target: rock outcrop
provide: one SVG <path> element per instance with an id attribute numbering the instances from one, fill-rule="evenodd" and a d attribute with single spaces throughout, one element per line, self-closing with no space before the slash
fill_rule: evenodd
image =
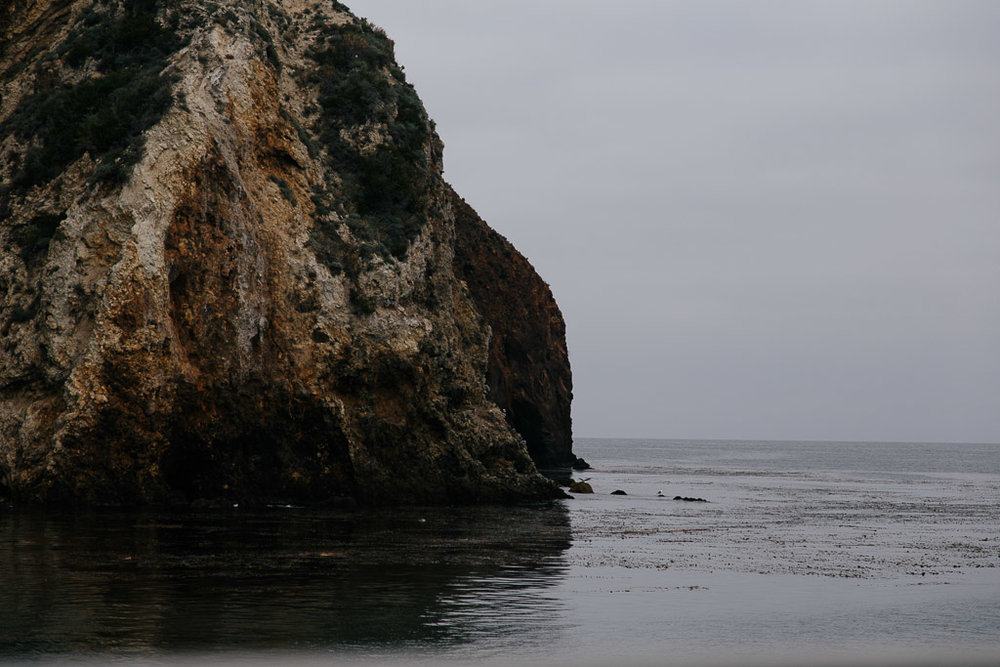
<path id="1" fill-rule="evenodd" d="M 559 496 L 558 488 L 538 473 L 527 447 L 543 466 L 570 460 L 569 382 L 562 321 L 547 289 L 524 259 L 493 237 L 480 249 L 466 243 L 493 233 L 456 198 L 441 176 L 442 145 L 383 33 L 332 0 L 15 0 L 0 11 L 0 493 L 23 502 L 154 503 L 216 498 L 374 504 L 508 501 Z M 498 324 L 516 314 L 525 325 L 505 328 Z"/>
<path id="2" fill-rule="evenodd" d="M 572 380 L 567 351 L 564 320 L 549 288 L 526 259 L 502 236 L 487 225 L 465 201 L 453 192 L 452 196 L 456 219 L 455 271 L 467 284 L 478 309 L 491 327 L 487 374 L 490 396 L 503 410 L 512 426 L 523 436 L 533 460 L 542 468 L 569 468 L 578 462 L 572 451 L 571 420 Z"/>

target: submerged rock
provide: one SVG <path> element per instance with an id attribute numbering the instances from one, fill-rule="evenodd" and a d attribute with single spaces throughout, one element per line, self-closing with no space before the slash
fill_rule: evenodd
<path id="1" fill-rule="evenodd" d="M 442 178 L 442 146 L 418 98 L 394 60 L 392 42 L 378 29 L 327 0 L 198 1 L 192 0 L 19 0 L 0 9 L 0 472 L 0 494 L 22 501 L 175 502 L 210 499 L 378 504 L 504 501 L 558 496 L 563 492 L 538 473 L 529 452 L 544 463 L 573 461 L 569 417 L 571 386 L 562 319 L 547 289 L 527 262 L 459 200 Z"/>

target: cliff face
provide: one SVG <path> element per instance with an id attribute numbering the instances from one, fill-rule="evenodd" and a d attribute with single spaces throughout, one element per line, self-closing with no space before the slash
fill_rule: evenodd
<path id="1" fill-rule="evenodd" d="M 467 284 L 477 307 L 491 327 L 487 372 L 487 379 L 491 397 L 503 410 L 509 421 L 524 438 L 533 460 L 542 468 L 565 467 L 582 464 L 572 453 L 571 418 L 572 380 L 566 345 L 564 320 L 548 286 L 528 262 L 505 238 L 489 227 L 465 201 L 452 191 L 456 230 L 455 271 Z"/>
<path id="2" fill-rule="evenodd" d="M 541 462 L 562 461 L 569 450 L 569 371 L 534 373 L 533 360 L 566 356 L 560 327 L 543 336 L 500 331 L 490 345 L 491 313 L 509 313 L 518 295 L 502 287 L 491 296 L 489 279 L 505 280 L 505 251 L 456 259 L 455 212 L 468 216 L 441 177 L 441 145 L 420 102 L 396 64 L 388 37 L 331 0 L 17 0 L 0 13 L 0 340 L 0 494 L 27 501 L 157 502 L 215 498 L 386 503 L 482 502 L 557 496 L 558 488 L 538 474 L 517 427 Z M 526 317 L 553 324 L 551 295 L 526 302 Z M 559 412 L 559 417 L 518 421 L 526 400 L 538 413 Z M 534 271 L 517 263 L 518 282 Z"/>

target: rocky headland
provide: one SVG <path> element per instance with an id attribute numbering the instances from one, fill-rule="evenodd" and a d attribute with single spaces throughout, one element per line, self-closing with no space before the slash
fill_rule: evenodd
<path id="1" fill-rule="evenodd" d="M 202 499 L 359 504 L 504 502 L 556 497 L 562 492 L 537 469 L 574 464 L 570 427 L 571 380 L 562 318 L 547 286 L 523 256 L 481 220 L 442 179 L 442 144 L 383 32 L 332 0 L 12 0 L 0 8 L 0 494 L 16 502 L 187 503 Z"/>

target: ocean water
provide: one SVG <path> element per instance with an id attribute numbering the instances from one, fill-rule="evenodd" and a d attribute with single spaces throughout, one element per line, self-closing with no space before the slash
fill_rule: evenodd
<path id="1" fill-rule="evenodd" d="M 351 512 L 292 507 L 176 512 L 97 510 L 69 513 L 0 507 L 0 661 L 268 664 L 276 662 L 335 664 L 1000 664 L 1000 444 L 757 442 L 583 439 L 574 448 L 595 467 L 576 476 L 587 479 L 596 492 L 553 503 L 510 508 L 420 508 Z"/>

